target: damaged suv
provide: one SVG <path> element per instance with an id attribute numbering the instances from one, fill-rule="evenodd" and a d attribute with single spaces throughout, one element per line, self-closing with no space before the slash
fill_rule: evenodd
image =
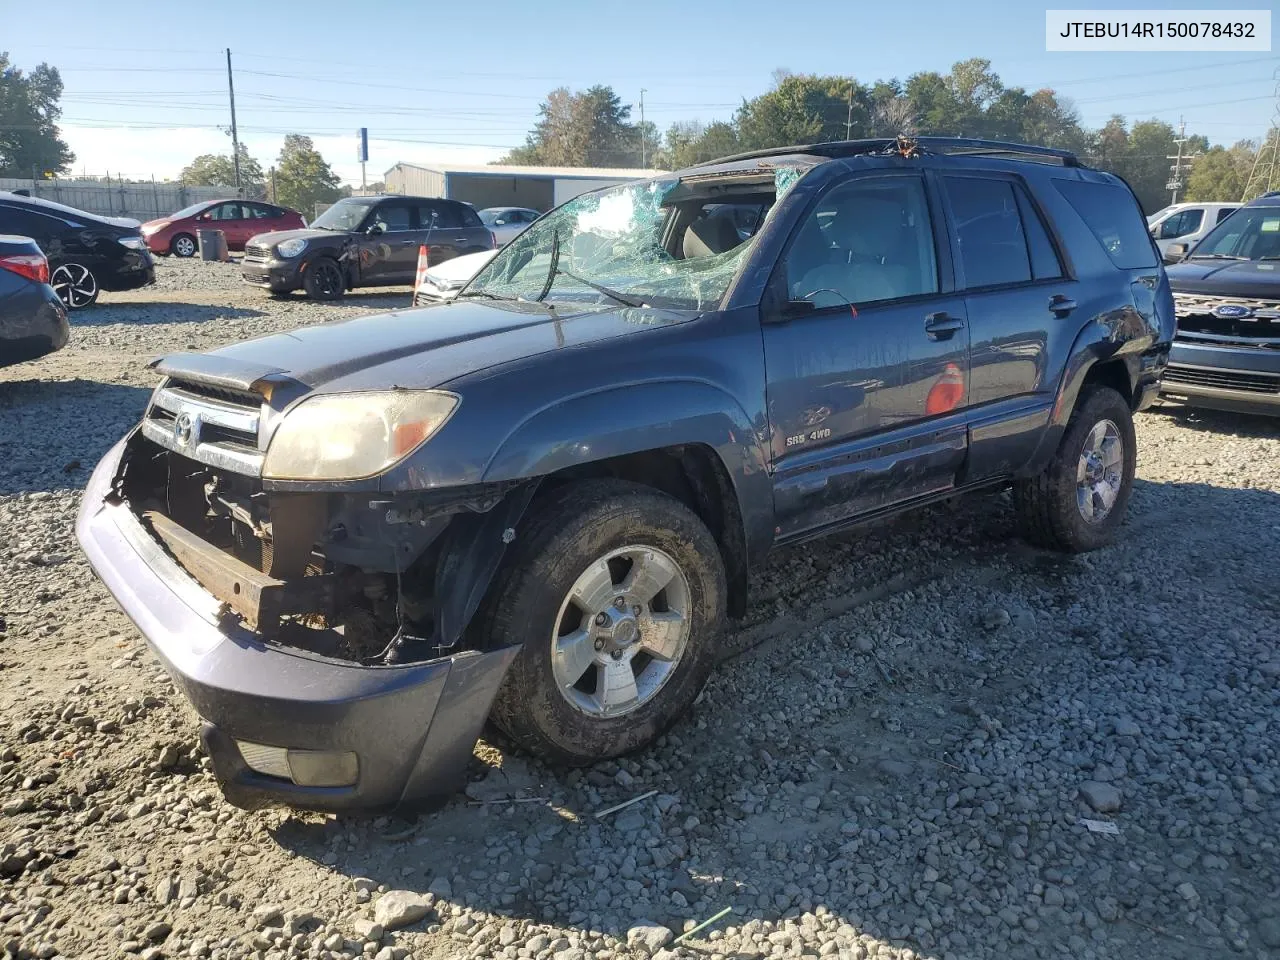
<path id="1" fill-rule="evenodd" d="M 554 762 L 583 764 L 644 747 L 690 707 L 716 660 L 719 630 L 747 607 L 748 573 L 775 546 L 796 543 L 978 488 L 1009 484 L 1031 539 L 1072 552 L 1105 545 L 1123 519 L 1136 461 L 1132 413 L 1155 399 L 1175 323 L 1168 284 L 1129 187 L 1061 152 L 981 140 L 897 139 L 811 145 L 744 155 L 578 197 L 546 215 L 511 242 L 449 303 L 291 332 L 156 362 L 162 379 L 140 424 L 102 459 L 87 488 L 76 531 L 89 560 L 204 718 L 202 738 L 227 798 L 245 807 L 281 803 L 322 810 L 395 807 L 456 790 L 483 723 L 490 718 L 518 744 Z"/>

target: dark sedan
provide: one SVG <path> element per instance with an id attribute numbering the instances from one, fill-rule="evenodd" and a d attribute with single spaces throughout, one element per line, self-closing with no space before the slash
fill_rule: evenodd
<path id="1" fill-rule="evenodd" d="M 33 240 L 27 237 L 0 234 L 0 366 L 31 360 L 60 349 L 66 344 L 69 334 L 66 309 L 48 282 L 50 277 L 48 261 Z"/>
<path id="2" fill-rule="evenodd" d="M 78 209 L 41 199 L 0 191 L 0 232 L 33 238 L 48 259 L 51 284 L 68 309 L 77 309 L 94 304 L 102 290 L 119 291 L 137 288 L 155 282 L 154 264 L 138 227 L 121 225 Z"/>
<path id="3" fill-rule="evenodd" d="M 302 289 L 313 299 L 332 301 L 356 286 L 381 286 L 414 283 L 420 246 L 429 248 L 428 264 L 434 265 L 463 254 L 492 249 L 496 241 L 470 206 L 448 199 L 393 196 L 344 198 L 322 213 L 309 228 L 267 233 L 252 238 L 246 245 L 241 278 L 276 294 Z"/>
<path id="4" fill-rule="evenodd" d="M 1167 268 L 1177 312 L 1177 331 L 1162 385 L 1163 398 L 1196 406 L 1280 416 L 1280 193 L 1255 199 L 1222 222 L 1188 253 L 1178 245 L 1171 246 L 1166 254 L 1186 258 Z"/>

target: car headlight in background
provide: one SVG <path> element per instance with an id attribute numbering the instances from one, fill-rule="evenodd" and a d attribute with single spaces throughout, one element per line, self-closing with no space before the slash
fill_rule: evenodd
<path id="1" fill-rule="evenodd" d="M 146 236 L 157 232 L 170 225 L 168 221 L 162 221 L 145 224 L 141 227 L 141 232 Z"/>
<path id="2" fill-rule="evenodd" d="M 142 250 L 146 249 L 146 245 L 144 241 L 141 237 L 129 236 L 118 238 L 118 243 L 127 248 L 137 250 Z"/>
<path id="3" fill-rule="evenodd" d="M 392 391 L 323 395 L 305 399 L 287 413 L 271 441 L 265 458 L 263 474 L 266 478 L 284 480 L 350 480 L 377 475 L 409 455 L 445 424 L 461 401 L 455 394 L 436 390 L 398 390 Z"/>
<path id="4" fill-rule="evenodd" d="M 289 259 L 297 256 L 302 253 L 306 246 L 307 242 L 306 238 L 295 238 L 283 241 L 276 245 L 276 253 L 282 258 Z"/>

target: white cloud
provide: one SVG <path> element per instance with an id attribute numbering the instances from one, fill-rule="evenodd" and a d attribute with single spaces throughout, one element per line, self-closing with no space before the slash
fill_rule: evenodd
<path id="1" fill-rule="evenodd" d="M 108 173 L 142 180 L 154 176 L 156 180 L 177 179 L 182 168 L 198 155 L 209 153 L 231 154 L 230 138 L 220 131 L 207 128 L 155 128 L 62 126 L 62 134 L 77 157 L 71 172 L 99 176 Z M 367 178 L 372 182 L 382 179 L 385 171 L 400 161 L 413 162 L 448 161 L 459 163 L 486 163 L 497 159 L 506 151 L 487 147 L 445 146 L 371 139 Z M 312 137 L 317 148 L 345 183 L 360 184 L 360 166 L 356 159 L 356 140 L 354 129 L 351 135 L 331 135 Z M 250 135 L 242 139 L 250 154 L 268 171 L 278 157 L 284 135 Z"/>

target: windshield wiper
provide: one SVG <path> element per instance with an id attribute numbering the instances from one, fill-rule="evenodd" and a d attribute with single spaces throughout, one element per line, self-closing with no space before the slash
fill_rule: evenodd
<path id="1" fill-rule="evenodd" d="M 1246 257 L 1217 253 L 1205 254 L 1191 255 L 1190 259 L 1224 259 L 1240 261 L 1250 259 Z"/>
<path id="2" fill-rule="evenodd" d="M 539 293 L 533 300 L 537 302 L 543 301 L 549 293 L 553 284 L 558 271 L 558 265 L 560 250 L 558 227 L 553 233 L 550 255 L 549 269 L 543 285 Z"/>
<path id="3" fill-rule="evenodd" d="M 456 298 L 460 298 L 477 296 L 486 297 L 490 299 L 502 301 L 515 301 L 520 298 L 498 294 L 482 289 L 476 289 L 474 290 L 465 290 L 456 295 Z"/>
<path id="4" fill-rule="evenodd" d="M 637 302 L 610 288 L 584 278 L 557 266 L 556 273 L 569 277 L 599 292 L 613 300 L 627 307 L 636 308 L 644 306 L 643 302 Z"/>

